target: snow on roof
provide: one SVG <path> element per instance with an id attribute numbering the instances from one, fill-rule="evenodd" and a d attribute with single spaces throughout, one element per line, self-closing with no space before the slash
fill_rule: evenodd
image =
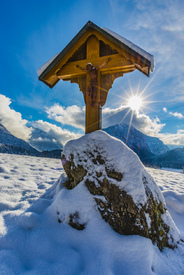
<path id="1" fill-rule="evenodd" d="M 104 27 L 105 28 L 101 28 L 105 31 L 114 37 L 121 42 L 127 46 L 131 49 L 138 53 L 144 57 L 148 60 L 149 60 L 151 64 L 150 71 L 153 72 L 154 68 L 154 56 L 145 51 L 136 45 L 134 44 L 130 41 L 116 33 L 110 30 L 109 29 Z"/>
<path id="2" fill-rule="evenodd" d="M 57 54 L 56 54 L 45 63 L 40 67 L 37 71 L 38 76 L 40 76 L 43 72 L 52 62 L 59 54 L 58 52 Z"/>

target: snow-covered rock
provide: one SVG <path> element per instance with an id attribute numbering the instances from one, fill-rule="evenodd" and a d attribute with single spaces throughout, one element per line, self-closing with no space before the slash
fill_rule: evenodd
<path id="1" fill-rule="evenodd" d="M 102 131 L 96 131 L 77 140 L 69 141 L 64 148 L 62 157 L 62 161 L 67 177 L 63 182 L 66 189 L 59 190 L 53 204 L 59 223 L 66 222 L 76 229 L 82 230 L 88 225 L 93 217 L 94 213 L 99 214 L 100 212 L 102 218 L 117 232 L 124 235 L 140 235 L 151 239 L 153 243 L 156 243 L 159 248 L 168 247 L 174 248 L 180 239 L 179 232 L 166 208 L 165 202 L 160 190 L 152 178 L 145 169 L 136 154 L 131 150 L 121 141 L 110 136 Z"/>

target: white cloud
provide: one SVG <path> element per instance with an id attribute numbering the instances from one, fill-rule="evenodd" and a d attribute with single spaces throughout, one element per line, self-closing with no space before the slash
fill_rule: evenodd
<path id="1" fill-rule="evenodd" d="M 74 127 L 79 128 L 84 130 L 85 120 L 85 107 L 79 107 L 75 105 L 67 107 L 63 107 L 58 104 L 56 104 L 46 109 L 46 113 L 48 114 L 48 118 L 49 118 L 61 123 L 62 124 L 70 125 Z"/>
<path id="2" fill-rule="evenodd" d="M 184 130 L 178 130 L 176 134 L 166 133 L 160 133 L 162 129 L 162 128 L 166 125 L 161 123 L 158 117 L 152 119 L 148 116 L 144 114 L 136 114 L 136 111 L 132 119 L 132 125 L 133 127 L 147 135 L 157 137 L 162 140 L 165 144 L 176 145 L 184 145 Z M 115 109 L 105 108 L 103 111 L 104 122 L 103 124 L 104 128 L 112 125 L 118 123 L 122 123 L 129 124 L 131 120 L 131 112 L 132 111 L 128 112 L 128 108 L 122 107 L 121 108 Z M 174 116 L 180 117 L 181 114 L 172 113 L 176 115 Z M 166 108 L 162 108 L 167 112 L 168 112 Z"/>
<path id="3" fill-rule="evenodd" d="M 164 143 L 169 144 L 176 144 L 180 145 L 184 144 L 184 130 L 180 130 L 175 134 L 170 134 L 168 133 L 164 134 L 160 133 L 165 124 L 162 124 L 158 118 L 151 119 L 150 117 L 145 114 L 137 114 L 135 111 L 133 116 L 131 118 L 132 112 L 129 108 L 122 106 L 116 109 L 106 108 L 103 109 L 103 128 L 122 123 L 129 124 L 131 120 L 132 126 L 144 133 L 151 136 L 155 136 L 160 138 Z M 26 140 L 28 140 L 32 130 L 33 129 L 26 126 L 27 120 L 23 119 L 21 114 L 10 108 L 11 99 L 5 96 L 0 94 L 0 122 L 14 135 L 19 138 Z M 66 124 L 80 129 L 84 129 L 85 122 L 84 121 L 85 111 L 85 107 L 79 107 L 75 105 L 73 106 L 63 107 L 56 104 L 46 110 L 48 117 L 63 124 Z M 65 144 L 69 140 L 78 138 L 82 135 L 74 133 L 50 123 L 42 120 L 36 121 L 31 123 L 33 127 L 40 129 L 50 134 L 53 138 L 53 142 L 56 141 L 60 142 L 61 144 Z M 184 116 L 181 114 L 176 112 L 174 113 L 170 112 L 168 113 L 179 118 L 183 118 Z M 163 107 L 163 111 L 168 112 L 167 108 Z"/>
<path id="4" fill-rule="evenodd" d="M 64 145 L 66 142 L 72 139 L 76 139 L 80 137 L 81 136 L 80 134 L 76 134 L 65 129 L 62 129 L 62 128 L 48 122 L 46 122 L 42 120 L 37 120 L 39 121 L 32 122 L 32 126 L 46 132 L 56 140 L 62 144 Z"/>
<path id="5" fill-rule="evenodd" d="M 157 84 L 160 83 L 158 88 L 164 83 L 165 87 L 162 95 L 160 92 L 160 101 L 162 96 L 166 98 L 161 100 L 176 101 L 180 100 L 180 102 L 184 101 L 183 92 L 184 82 L 183 77 L 184 71 L 184 67 L 181 61 L 183 59 L 184 51 L 183 43 L 184 35 L 184 18 L 183 14 L 184 6 L 184 1 L 178 0 L 157 0 L 153 1 L 139 0 L 135 0 L 136 7 L 130 13 L 126 24 L 127 30 L 130 30 L 130 35 L 129 39 L 141 47 L 154 55 L 156 64 L 155 71 L 160 70 L 155 79 L 157 79 Z M 138 36 L 134 35 L 139 32 Z M 168 81 L 163 82 L 164 80 Z"/>
<path id="6" fill-rule="evenodd" d="M 5 127 L 14 135 L 18 138 L 25 139 L 23 140 L 28 140 L 29 137 L 31 133 L 31 129 L 26 126 L 27 120 L 23 119 L 21 113 L 17 112 L 14 110 L 10 108 L 11 100 L 11 99 L 1 94 L 0 95 L 0 123 L 2 123 L 4 127 Z"/>
<path id="7" fill-rule="evenodd" d="M 131 119 L 132 113 L 129 108 L 122 106 L 115 109 L 107 108 L 103 108 L 102 114 L 103 116 L 102 124 L 102 128 L 106 128 L 113 125 L 118 124 L 124 123 L 129 125 L 130 121 L 132 121 L 132 126 L 139 130 L 148 135 L 155 136 L 159 133 L 164 126 L 157 117 L 152 119 L 148 116 L 144 114 L 137 114 L 136 111 Z M 85 121 L 84 122 L 85 111 L 85 107 L 81 108 L 75 105 L 65 108 L 57 104 L 56 104 L 46 110 L 49 118 L 61 123 L 62 124 L 66 124 L 77 128 L 84 129 Z"/>
<path id="8" fill-rule="evenodd" d="M 184 117 L 181 113 L 175 112 L 170 112 L 172 111 L 168 112 L 167 107 L 166 109 L 164 106 L 163 111 L 170 114 L 171 115 L 180 119 L 183 119 Z"/>
<path id="9" fill-rule="evenodd" d="M 180 119 L 183 119 L 184 117 L 181 113 L 176 112 L 172 113 L 174 112 L 169 112 L 169 114 Z"/>
<path id="10" fill-rule="evenodd" d="M 145 23 L 146 22 L 147 22 L 146 26 L 149 26 L 150 29 L 157 28 L 158 28 L 172 32 L 175 31 L 179 31 L 179 32 L 184 30 L 184 19 L 182 15 L 183 13 L 183 9 L 184 5 L 183 1 L 177 0 L 162 0 L 162 4 L 160 4 L 160 0 L 150 1 L 152 0 L 135 0 L 136 6 L 139 11 L 139 16 L 136 21 L 140 23 L 137 26 L 134 21 L 134 27 L 137 28 L 144 27 Z M 144 14 L 145 18 L 141 18 Z M 151 10 L 151 14 L 150 16 L 150 12 Z M 162 25 L 158 24 L 162 23 Z"/>
<path id="11" fill-rule="evenodd" d="M 164 126 L 157 117 L 153 119 L 152 119 L 148 116 L 144 114 L 137 114 L 135 111 L 132 116 L 132 111 L 128 108 L 126 108 L 122 106 L 122 107 L 116 109 L 104 108 L 103 113 L 103 128 L 105 128 L 112 125 L 120 123 L 124 123 L 129 125 L 130 121 L 132 121 L 131 124 L 134 127 L 138 130 L 146 134 L 147 135 L 153 136 L 157 136 L 158 134 Z"/>
<path id="12" fill-rule="evenodd" d="M 182 129 L 178 130 L 176 134 L 165 133 L 163 134 L 160 133 L 158 136 L 165 144 L 176 145 L 184 145 L 184 130 L 180 130 Z"/>
<path id="13" fill-rule="evenodd" d="M 2 123 L 4 127 L 17 137 L 22 139 L 28 141 L 31 135 L 32 129 L 32 128 L 25 126 L 28 122 L 27 120 L 23 119 L 21 113 L 17 112 L 14 110 L 10 108 L 11 100 L 11 99 L 1 94 L 0 95 L 0 123 Z M 54 139 L 58 141 L 62 144 L 64 144 L 69 140 L 78 138 L 82 135 L 76 134 L 67 130 L 61 128 L 48 122 L 44 122 L 43 120 L 38 120 L 40 121 L 31 122 L 31 125 L 36 128 L 40 129 L 46 132 L 52 136 L 54 142 Z M 74 118 L 78 109 L 78 119 L 76 115 L 76 118 L 78 122 L 78 123 L 84 127 L 84 124 L 82 125 L 82 122 L 79 122 L 79 112 L 82 120 L 82 115 L 84 112 L 83 110 L 76 106 L 72 106 L 67 108 L 66 107 L 66 111 L 63 107 L 63 113 L 64 115 L 62 124 L 68 124 L 64 122 L 69 115 L 73 113 Z M 51 115 L 56 118 L 56 122 L 57 120 L 60 116 L 62 112 L 61 113 L 62 110 L 56 106 L 53 106 L 53 108 L 51 108 Z M 74 124 L 70 118 L 71 125 Z M 59 111 L 59 113 L 56 112 Z"/>

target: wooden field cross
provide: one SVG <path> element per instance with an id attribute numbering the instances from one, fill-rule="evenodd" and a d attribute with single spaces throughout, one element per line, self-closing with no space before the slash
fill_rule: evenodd
<path id="1" fill-rule="evenodd" d="M 149 77 L 149 72 L 154 70 L 154 57 L 124 38 L 113 32 L 107 29 L 101 28 L 89 21 L 63 50 L 62 52 L 55 56 L 38 70 L 39 78 L 42 81 L 51 88 L 61 79 L 65 81 L 71 81 L 71 83 L 77 83 L 80 89 L 83 93 L 84 99 L 86 106 L 86 112 L 85 133 L 89 133 L 101 129 L 101 109 L 104 105 L 106 101 L 109 89 L 112 87 L 113 82 L 116 78 L 121 76 L 125 73 L 131 72 L 137 69 Z"/>

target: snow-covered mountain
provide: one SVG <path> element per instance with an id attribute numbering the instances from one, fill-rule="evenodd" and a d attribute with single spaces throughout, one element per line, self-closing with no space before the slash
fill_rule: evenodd
<path id="1" fill-rule="evenodd" d="M 32 127 L 32 132 L 31 136 L 29 140 L 29 144 L 35 148 L 40 151 L 47 151 L 60 150 L 64 147 L 63 146 L 57 139 L 52 136 L 52 134 L 46 132 L 40 129 Z"/>
<path id="2" fill-rule="evenodd" d="M 13 135 L 1 124 L 0 125 L 0 153 L 16 154 L 25 155 L 29 155 L 43 157 L 56 158 L 60 158 L 61 155 L 62 145 L 59 146 L 59 144 L 53 142 L 53 144 L 52 145 L 51 138 L 50 136 L 50 140 L 45 138 L 48 136 L 47 133 L 41 130 L 37 129 L 36 128 L 33 132 L 32 139 L 34 140 L 35 137 L 35 144 L 36 144 L 40 146 L 34 146 L 34 142 L 32 144 L 35 148 L 33 148 L 32 146 L 25 141 L 17 138 Z M 39 151 L 35 149 L 36 147 L 37 149 L 38 147 Z M 39 138 L 39 132 L 40 134 L 40 139 Z M 39 139 L 40 140 L 40 145 L 39 143 Z"/>
<path id="3" fill-rule="evenodd" d="M 178 168 L 180 169 L 184 167 L 184 148 L 177 148 L 170 151 L 168 146 L 164 145 L 162 141 L 157 138 L 148 136 L 135 129 L 132 125 L 128 136 L 128 132 L 129 126 L 123 124 L 107 127 L 104 131 L 113 136 L 121 140 L 127 144 L 133 151 L 137 153 L 140 158 L 145 164 L 156 165 L 163 167 L 167 167 Z M 30 145 L 23 140 L 19 139 L 14 136 L 0 123 L 0 153 L 5 153 L 26 155 L 30 155 L 43 157 L 56 158 L 60 158 L 62 148 L 62 144 L 53 138 L 52 135 L 45 132 L 39 129 L 34 128 L 32 135 L 30 139 Z"/>
<path id="4" fill-rule="evenodd" d="M 152 137 L 148 136 L 137 130 L 132 126 L 130 128 L 130 132 L 129 130 L 129 126 L 125 124 L 119 124 L 117 125 L 111 126 L 103 130 L 109 134 L 121 140 L 127 144 L 127 146 L 137 153 L 140 158 L 143 162 L 150 163 L 159 155 L 165 153 L 169 151 L 169 147 L 165 145 L 162 141 L 155 137 Z"/>
<path id="5" fill-rule="evenodd" d="M 156 164 L 162 167 L 168 167 L 172 168 L 183 169 L 184 167 L 184 147 L 182 148 L 176 148 L 158 156 L 156 160 Z"/>
<path id="6" fill-rule="evenodd" d="M 20 154 L 25 154 L 29 155 L 38 156 L 39 154 L 39 152 L 34 148 L 28 144 L 28 143 L 21 139 L 17 138 L 13 135 L 1 124 L 0 125 L 0 151 L 1 153 Z"/>

